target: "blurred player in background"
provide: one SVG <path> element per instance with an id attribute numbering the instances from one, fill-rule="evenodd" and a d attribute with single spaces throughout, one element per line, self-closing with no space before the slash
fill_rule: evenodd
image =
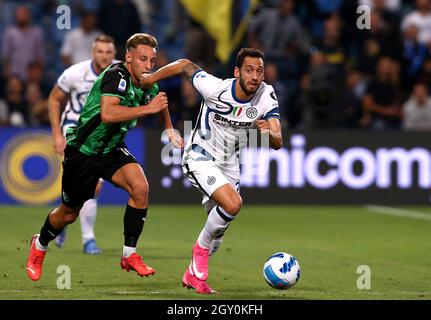
<path id="1" fill-rule="evenodd" d="M 94 196 L 99 179 L 102 178 L 127 191 L 130 196 L 126 207 L 123 221 L 124 227 L 124 239 L 123 252 L 120 263 L 122 269 L 136 271 L 139 276 L 146 276 L 154 274 L 155 270 L 145 264 L 143 258 L 136 253 L 137 242 L 142 232 L 147 215 L 149 189 L 147 179 L 141 166 L 127 148 L 124 142 L 127 132 L 137 124 L 137 119 L 154 114 L 159 114 L 164 123 L 170 141 L 179 147 L 183 147 L 183 140 L 172 129 L 172 125 L 168 109 L 168 101 L 165 93 L 160 91 L 156 83 L 147 89 L 141 89 L 139 81 L 143 73 L 149 73 L 154 66 L 156 58 L 157 39 L 147 34 L 136 34 L 127 39 L 125 62 L 114 63 L 99 75 L 90 92 L 81 111 L 77 125 L 68 129 L 66 135 L 67 142 L 64 152 L 62 184 L 62 203 L 48 215 L 40 232 L 32 237 L 26 268 L 28 277 L 36 282 L 41 276 L 43 261 L 48 249 L 48 244 L 58 236 L 66 225 L 74 222 L 85 202 Z"/>
<path id="2" fill-rule="evenodd" d="M 229 225 L 239 212 L 242 206 L 242 199 L 239 193 L 240 180 L 239 149 L 248 143 L 250 130 L 255 129 L 268 137 L 270 146 L 276 150 L 282 147 L 282 137 L 278 102 L 273 87 L 264 82 L 264 56 L 261 51 L 245 47 L 238 53 L 234 73 L 235 78 L 222 80 L 206 72 L 186 59 L 181 59 L 168 65 L 149 75 L 142 75 L 142 85 L 146 87 L 162 79 L 182 73 L 202 95 L 203 99 L 197 123 L 185 148 L 182 165 L 185 174 L 195 187 L 199 189 L 203 196 L 203 204 L 208 214 L 206 222 L 193 248 L 191 262 L 184 275 L 182 281 L 184 286 L 195 289 L 197 293 L 210 294 L 215 292 L 206 282 L 208 275 L 208 257 L 216 252 L 221 243 L 221 239 Z"/>
<path id="3" fill-rule="evenodd" d="M 55 152 L 63 156 L 66 145 L 65 137 L 67 129 L 72 126 L 76 126 L 78 122 L 79 116 L 88 94 L 100 73 L 112 63 L 115 56 L 114 38 L 106 35 L 98 35 L 92 45 L 92 59 L 83 61 L 73 65 L 66 69 L 57 80 L 57 83 L 52 90 L 48 100 L 50 120 L 53 138 Z M 79 213 L 82 234 L 83 252 L 87 254 L 100 254 L 102 250 L 97 246 L 94 229 L 97 211 L 97 197 L 99 194 L 104 180 L 100 179 L 93 198 L 85 202 Z M 63 247 L 65 239 L 65 228 L 62 233 L 55 239 L 56 246 L 60 248 Z M 60 111 L 64 108 L 60 119 Z"/>

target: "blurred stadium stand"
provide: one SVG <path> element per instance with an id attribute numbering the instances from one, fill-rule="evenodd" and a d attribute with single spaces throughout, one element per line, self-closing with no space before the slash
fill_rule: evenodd
<path id="1" fill-rule="evenodd" d="M 429 0 L 404 1 L 400 0 L 311 0 L 307 1 L 289 0 L 253 0 L 217 1 L 218 5 L 214 6 L 212 1 L 170 0 L 66 0 L 62 1 L 50 0 L 18 1 L 2 0 L 0 4 L 0 45 L 4 48 L 6 30 L 15 24 L 15 12 L 18 7 L 25 6 L 31 11 L 33 25 L 42 28 L 44 40 L 43 84 L 39 83 L 42 100 L 47 98 L 46 87 L 50 88 L 66 66 L 59 53 L 68 30 L 59 30 L 55 24 L 59 15 L 56 11 L 59 5 L 69 5 L 72 14 L 71 23 L 72 30 L 80 25 L 81 12 L 92 12 L 98 14 L 99 28 L 102 32 L 118 32 L 118 38 L 125 27 L 138 31 L 152 33 L 159 41 L 159 51 L 166 63 L 186 56 L 220 77 L 231 77 L 235 53 L 239 47 L 253 45 L 265 50 L 267 65 L 271 64 L 271 73 L 266 76 L 279 91 L 284 128 L 301 129 L 317 128 L 394 129 L 424 130 L 427 126 L 417 125 L 403 126 L 403 104 L 415 97 L 413 86 L 419 82 L 423 82 L 428 90 L 425 102 L 413 104 L 418 108 L 409 110 L 409 114 L 428 114 L 430 108 L 420 108 L 430 104 L 429 94 L 431 75 L 431 45 L 422 35 L 428 31 L 431 19 L 431 5 Z M 3 53 L 0 71 L 0 125 L 30 127 L 47 125 L 45 120 L 36 117 L 25 98 L 17 111 L 23 114 L 14 117 L 8 94 L 9 90 L 17 90 L 14 94 L 25 96 L 27 83 L 23 78 L 20 90 L 10 78 L 14 76 L 7 73 L 5 62 L 6 58 Z M 174 81 L 162 83 L 162 89 L 171 92 L 170 100 L 174 106 L 173 115 L 175 125 L 180 128 L 185 117 L 194 113 L 183 112 L 184 90 L 180 78 Z M 360 4 L 371 5 L 371 30 L 359 30 L 355 24 L 359 16 L 355 11 Z M 382 80 L 376 66 L 382 58 L 387 57 L 388 78 Z M 397 93 L 392 97 L 376 95 L 374 89 L 390 87 Z M 116 29 L 111 14 L 115 15 L 123 27 Z M 153 127 L 153 121 L 146 120 L 140 124 Z M 131 27 L 133 19 L 138 19 L 138 28 Z M 117 42 L 119 49 L 124 47 L 124 39 Z M 246 19 L 248 11 L 251 16 L 251 20 Z M 107 20 L 110 28 L 104 30 Z M 273 39 L 269 42 L 268 35 L 273 35 Z M 268 16 L 272 19 L 265 23 Z"/>

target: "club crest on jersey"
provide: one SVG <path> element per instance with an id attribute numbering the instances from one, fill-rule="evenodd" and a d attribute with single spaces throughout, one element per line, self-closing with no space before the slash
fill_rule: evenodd
<path id="1" fill-rule="evenodd" d="M 207 180 L 207 184 L 209 185 L 213 185 L 216 181 L 216 178 L 213 176 L 209 176 Z"/>
<path id="2" fill-rule="evenodd" d="M 233 116 L 235 117 L 239 117 L 243 114 L 243 110 L 246 108 L 243 107 L 234 107 L 232 113 Z"/>
<path id="3" fill-rule="evenodd" d="M 147 93 L 147 95 L 146 93 L 143 99 L 145 105 L 150 103 L 153 98 L 153 95 L 151 93 Z"/>
<path id="4" fill-rule="evenodd" d="M 257 109 L 253 107 L 249 107 L 246 112 L 247 117 L 250 119 L 251 119 L 255 118 L 258 114 L 258 113 Z"/>
<path id="5" fill-rule="evenodd" d="M 126 89 L 126 85 L 127 83 L 125 79 L 121 79 L 120 81 L 117 89 L 119 90 L 117 91 L 124 92 L 125 92 Z"/>

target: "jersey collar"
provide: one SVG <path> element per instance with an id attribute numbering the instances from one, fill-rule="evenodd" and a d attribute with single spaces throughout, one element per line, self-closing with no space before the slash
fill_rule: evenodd
<path id="1" fill-rule="evenodd" d="M 100 73 L 97 73 L 97 72 L 94 67 L 93 62 L 95 61 L 91 60 L 90 63 L 91 69 L 94 74 L 96 77 L 99 76 Z"/>

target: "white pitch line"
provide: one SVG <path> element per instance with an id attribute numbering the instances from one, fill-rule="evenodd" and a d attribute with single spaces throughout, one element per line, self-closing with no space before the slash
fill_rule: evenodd
<path id="1" fill-rule="evenodd" d="M 408 218 L 415 219 L 431 221 L 431 214 L 428 214 L 423 212 L 408 210 L 397 208 L 383 206 L 375 205 L 367 205 L 366 208 L 370 211 L 377 213 L 395 216 Z"/>

